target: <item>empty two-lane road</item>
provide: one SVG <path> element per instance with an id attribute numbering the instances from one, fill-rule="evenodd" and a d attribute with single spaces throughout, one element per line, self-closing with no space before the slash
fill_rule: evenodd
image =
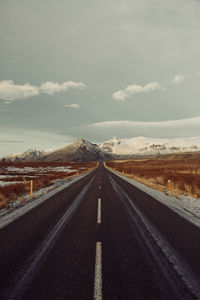
<path id="1" fill-rule="evenodd" d="M 104 167 L 103 163 L 100 163 L 98 168 L 77 182 L 64 189 L 16 220 L 0 230 L 0 299 L 79 299 L 83 300 L 96 299 L 187 299 L 200 299 L 200 283 L 199 279 L 200 267 L 200 232 L 199 228 L 188 222 L 165 206 L 128 183 Z"/>

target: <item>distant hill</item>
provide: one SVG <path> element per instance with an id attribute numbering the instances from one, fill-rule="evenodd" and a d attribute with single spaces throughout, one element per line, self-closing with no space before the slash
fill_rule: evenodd
<path id="1" fill-rule="evenodd" d="M 200 151 L 194 151 L 196 152 L 191 152 L 177 153 L 162 155 L 157 156 L 156 158 L 161 160 L 163 159 L 167 160 L 166 159 L 172 160 L 181 159 L 189 160 L 187 159 L 200 159 Z"/>
<path id="2" fill-rule="evenodd" d="M 22 153 L 20 153 L 14 154 L 2 157 L 1 160 L 2 161 L 27 161 L 36 160 L 41 157 L 46 153 L 45 151 L 41 151 L 36 149 L 30 149 Z"/>

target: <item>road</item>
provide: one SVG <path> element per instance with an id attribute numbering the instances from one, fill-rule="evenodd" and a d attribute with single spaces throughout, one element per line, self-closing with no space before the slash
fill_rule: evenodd
<path id="1" fill-rule="evenodd" d="M 22 299 L 26 300 L 39 299 L 79 299 L 83 300 L 120 299 L 173 299 L 200 299 L 200 257 L 199 253 L 200 245 L 200 229 L 151 197 L 122 179 L 104 167 L 103 163 L 99 163 L 99 167 L 86 176 L 50 198 L 10 224 L 0 230 L 0 299 Z"/>

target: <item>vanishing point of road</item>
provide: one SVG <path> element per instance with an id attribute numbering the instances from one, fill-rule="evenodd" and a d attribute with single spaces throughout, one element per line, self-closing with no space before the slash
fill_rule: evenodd
<path id="1" fill-rule="evenodd" d="M 183 300 L 200 299 L 200 229 L 164 205 L 135 187 L 109 170 L 100 162 L 98 167 L 80 180 L 72 184 L 0 230 L 0 299 L 47 300 L 61 299 L 96 300 L 108 299 L 112 300 L 145 299 L 174 300 L 179 299 Z"/>

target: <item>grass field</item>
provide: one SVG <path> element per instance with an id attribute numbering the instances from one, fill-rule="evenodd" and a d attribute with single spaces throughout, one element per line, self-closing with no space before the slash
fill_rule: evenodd
<path id="1" fill-rule="evenodd" d="M 9 208 L 10 201 L 14 201 L 20 198 L 22 202 L 25 198 L 22 196 L 30 192 L 30 181 L 33 180 L 33 191 L 36 191 L 45 187 L 52 185 L 55 181 L 69 177 L 78 175 L 87 172 L 91 170 L 97 166 L 97 162 L 85 163 L 80 162 L 72 163 L 60 163 L 62 162 L 54 163 L 28 162 L 12 162 L 6 163 L 0 162 L 0 208 Z"/>
<path id="2" fill-rule="evenodd" d="M 152 188 L 157 189 L 163 192 L 169 192 L 168 180 L 172 181 L 171 182 L 172 190 L 174 195 L 186 195 L 191 196 L 195 198 L 200 198 L 200 159 L 183 159 L 185 158 L 179 159 L 155 159 L 135 161 L 134 160 L 126 161 L 117 161 L 107 162 L 106 165 L 110 168 L 119 172 L 126 176 L 144 184 Z"/>

